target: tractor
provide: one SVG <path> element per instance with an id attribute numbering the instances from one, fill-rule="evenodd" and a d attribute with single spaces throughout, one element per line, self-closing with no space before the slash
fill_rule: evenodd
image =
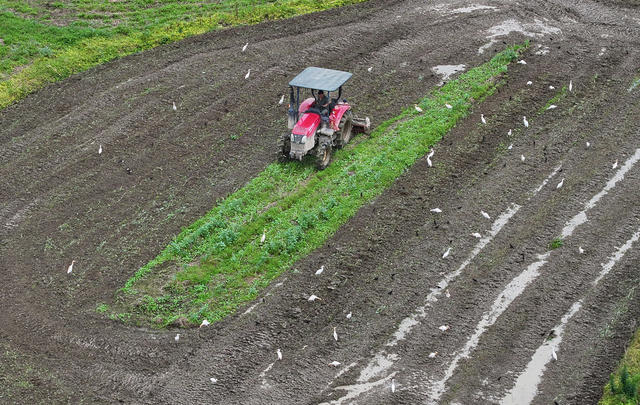
<path id="1" fill-rule="evenodd" d="M 291 159 L 301 160 L 308 154 L 315 156 L 317 169 L 323 170 L 328 166 L 331 160 L 333 148 L 342 148 L 348 143 L 355 132 L 369 132 L 370 126 L 369 118 L 358 118 L 353 115 L 352 108 L 342 96 L 342 87 L 351 77 L 352 73 L 335 70 L 315 67 L 308 67 L 289 82 L 290 98 L 288 113 L 288 127 L 290 131 L 282 136 L 280 142 L 279 154 L 281 162 Z M 309 90 L 311 96 L 301 101 L 301 97 L 305 90 Z M 337 91 L 336 98 L 331 98 L 331 93 Z M 319 98 L 322 93 L 326 93 L 326 98 Z M 321 100 L 326 100 L 326 104 L 320 105 Z"/>

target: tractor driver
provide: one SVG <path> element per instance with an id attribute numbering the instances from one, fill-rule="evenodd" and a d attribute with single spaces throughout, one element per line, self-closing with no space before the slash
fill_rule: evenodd
<path id="1" fill-rule="evenodd" d="M 323 115 L 328 115 L 329 101 L 328 97 L 325 95 L 323 90 L 319 90 L 318 95 L 314 104 L 314 106 L 320 110 Z"/>

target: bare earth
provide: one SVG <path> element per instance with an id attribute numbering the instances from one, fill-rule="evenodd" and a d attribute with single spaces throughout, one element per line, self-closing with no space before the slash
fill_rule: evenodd
<path id="1" fill-rule="evenodd" d="M 210 33 L 110 63 L 49 87 L 0 112 L 0 268 L 4 288 L 0 289 L 0 343 L 33 369 L 27 389 L 4 383 L 23 371 L 20 366 L 0 365 L 0 400 L 10 403 L 94 403 L 347 404 L 485 403 L 594 404 L 636 326 L 640 311 L 637 288 L 640 257 L 640 86 L 631 89 L 640 65 L 640 12 L 637 1 L 446 1 L 372 1 L 361 5 L 288 20 Z M 196 330 L 146 330 L 110 320 L 94 311 L 98 303 L 113 303 L 114 293 L 139 267 L 154 257 L 176 233 L 274 161 L 278 136 L 286 127 L 285 107 L 276 104 L 291 77 L 308 65 L 353 71 L 346 95 L 376 125 L 411 105 L 443 79 L 431 69 L 439 65 L 479 65 L 510 43 L 533 41 L 524 63 L 511 66 L 504 85 L 437 145 L 432 169 L 422 159 L 378 199 L 365 207 L 320 249 L 299 262 L 261 295 L 256 306 L 209 327 Z M 553 109 L 537 114 L 570 80 L 573 88 Z M 506 397 L 522 374 L 524 383 L 512 403 Z M 550 249 L 552 239 L 563 238 L 563 247 Z M 313 292 L 323 300 L 309 303 L 304 298 Z M 76 261 L 72 275 L 65 272 L 72 259 Z M 323 264 L 326 270 L 320 277 L 313 274 Z"/>

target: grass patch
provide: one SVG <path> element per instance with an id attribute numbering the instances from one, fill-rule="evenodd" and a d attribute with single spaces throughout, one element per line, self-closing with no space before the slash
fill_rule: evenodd
<path id="1" fill-rule="evenodd" d="M 559 248 L 563 246 L 563 240 L 560 238 L 554 238 L 549 244 L 549 248 L 553 250 Z"/>
<path id="2" fill-rule="evenodd" d="M 57 81 L 110 60 L 220 28 L 239 25 L 254 24 L 267 20 L 280 19 L 366 1 L 362 0 L 281 0 L 277 1 L 249 0 L 189 1 L 167 0 L 151 2 L 146 0 L 109 1 L 87 0 L 70 0 L 55 2 L 36 1 L 24 2 L 0 0 L 0 109 L 51 82 Z"/>
<path id="3" fill-rule="evenodd" d="M 137 315 L 139 320 L 153 320 L 160 325 L 166 325 L 182 317 L 195 325 L 205 318 L 214 323 L 233 312 L 242 304 L 255 298 L 261 290 L 296 261 L 320 246 L 365 203 L 378 196 L 419 159 L 470 111 L 472 106 L 494 92 L 499 82 L 496 78 L 507 70 L 507 65 L 516 59 L 525 46 L 516 45 L 506 49 L 484 64 L 470 70 L 441 88 L 434 90 L 419 102 L 424 111 L 420 114 L 412 107 L 376 128 L 368 139 L 364 139 L 354 147 L 337 151 L 332 164 L 325 171 L 317 172 L 312 165 L 293 162 L 285 164 L 272 164 L 245 186 L 217 204 L 209 213 L 182 231 L 157 257 L 137 271 L 121 290 L 119 298 L 126 311 Z M 168 269 L 176 274 L 160 288 L 153 281 Z M 259 243 L 263 232 L 267 235 L 265 242 Z M 448 103 L 454 107 L 450 110 L 444 106 Z"/>
<path id="4" fill-rule="evenodd" d="M 635 335 L 620 364 L 617 370 L 610 375 L 609 382 L 605 386 L 603 396 L 599 402 L 599 405 L 635 405 L 640 403 L 640 397 L 638 391 L 640 384 L 640 330 L 638 330 Z"/>

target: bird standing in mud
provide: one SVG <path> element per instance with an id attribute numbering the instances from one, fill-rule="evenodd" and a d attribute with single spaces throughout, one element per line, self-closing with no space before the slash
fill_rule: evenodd
<path id="1" fill-rule="evenodd" d="M 488 213 L 487 213 L 483 211 L 481 211 L 481 215 L 487 219 L 491 219 Z"/>
<path id="2" fill-rule="evenodd" d="M 245 74 L 245 79 L 248 79 L 250 77 L 251 69 L 248 69 L 248 71 L 246 75 Z"/>
<path id="3" fill-rule="evenodd" d="M 280 99 L 278 104 L 280 105 L 283 104 L 285 97 L 285 95 L 283 94 Z"/>
<path id="4" fill-rule="evenodd" d="M 176 102 L 172 102 L 172 109 L 175 111 L 177 111 L 177 107 L 175 103 Z"/>
<path id="5" fill-rule="evenodd" d="M 243 46 L 242 51 L 243 53 L 247 48 L 249 43 L 248 42 Z"/>
<path id="6" fill-rule="evenodd" d="M 282 360 L 282 353 L 280 349 L 278 347 L 277 352 L 277 354 L 278 360 Z"/>
<path id="7" fill-rule="evenodd" d="M 315 273 L 315 275 L 319 275 L 323 273 L 322 272 L 324 271 L 324 265 L 322 265 Z"/>
<path id="8" fill-rule="evenodd" d="M 481 114 L 481 120 L 482 124 L 486 124 L 487 123 L 485 118 L 483 114 Z"/>
<path id="9" fill-rule="evenodd" d="M 102 154 L 103 151 L 101 143 L 99 146 L 98 153 L 99 155 Z"/>
<path id="10" fill-rule="evenodd" d="M 443 259 L 449 256 L 449 255 L 451 251 L 451 247 L 449 247 L 445 252 L 442 257 Z"/>
<path id="11" fill-rule="evenodd" d="M 434 208 L 429 211 L 431 212 L 436 213 L 440 213 L 443 211 L 439 208 Z"/>
<path id="12" fill-rule="evenodd" d="M 526 128 L 530 127 L 529 126 L 529 123 L 526 117 L 527 116 L 523 116 L 523 123 Z"/>
<path id="13" fill-rule="evenodd" d="M 335 341 L 338 341 L 338 337 L 337 333 L 336 328 L 335 326 L 333 329 L 333 336 Z"/>
<path id="14" fill-rule="evenodd" d="M 434 154 L 435 152 L 433 148 L 432 148 L 430 152 L 427 156 L 427 162 L 429 167 L 432 167 L 432 163 L 431 158 Z"/>
<path id="15" fill-rule="evenodd" d="M 69 274 L 73 271 L 73 267 L 75 262 L 75 260 L 72 260 L 71 264 L 69 265 L 67 270 L 67 274 Z"/>
<path id="16" fill-rule="evenodd" d="M 420 113 L 423 112 L 422 108 L 421 108 L 416 104 L 414 104 L 414 107 L 416 111 Z"/>
<path id="17" fill-rule="evenodd" d="M 564 178 L 557 184 L 556 189 L 560 189 L 563 185 L 564 181 Z"/>

